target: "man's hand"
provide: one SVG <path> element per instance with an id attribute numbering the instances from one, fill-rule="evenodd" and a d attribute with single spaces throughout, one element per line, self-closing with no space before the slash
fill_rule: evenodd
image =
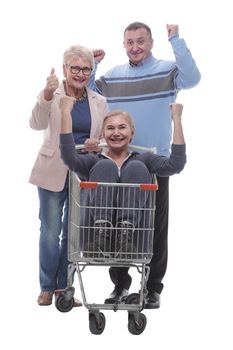
<path id="1" fill-rule="evenodd" d="M 95 62 L 98 63 L 102 61 L 105 56 L 105 51 L 101 49 L 94 49 L 96 50 L 92 50 Z"/>
<path id="2" fill-rule="evenodd" d="M 52 68 L 50 74 L 47 78 L 47 81 L 46 86 L 44 90 L 44 96 L 45 100 L 49 101 L 52 100 L 53 96 L 53 95 L 55 91 L 58 87 L 59 85 L 59 81 L 56 75 L 55 74 L 55 70 L 56 69 Z"/>
<path id="3" fill-rule="evenodd" d="M 176 34 L 178 34 L 179 30 L 179 29 L 178 25 L 171 24 L 167 24 L 167 27 L 168 37 L 170 37 Z"/>

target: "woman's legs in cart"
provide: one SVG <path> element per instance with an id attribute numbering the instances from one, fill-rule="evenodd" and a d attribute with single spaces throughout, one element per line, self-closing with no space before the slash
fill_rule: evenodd
<path id="1" fill-rule="evenodd" d="M 102 159 L 94 165 L 89 174 L 89 182 L 100 182 L 109 183 L 110 185 L 101 185 L 89 190 L 89 204 L 92 208 L 90 211 L 90 216 L 95 228 L 93 231 L 93 236 L 87 239 L 88 235 L 85 235 L 87 241 L 84 245 L 85 249 L 84 250 L 86 255 L 91 257 L 93 252 L 97 252 L 98 257 L 102 257 L 102 254 L 110 254 L 111 250 L 112 241 L 114 238 L 114 233 L 113 228 L 115 225 L 115 210 L 111 208 L 117 207 L 116 206 L 117 188 L 112 186 L 111 183 L 119 183 L 119 178 L 118 169 L 115 163 L 109 159 Z"/>
<path id="2" fill-rule="evenodd" d="M 110 295 L 105 301 L 105 303 L 114 303 L 124 301 L 127 297 L 129 288 L 131 284 L 131 277 L 128 272 L 129 268 L 127 267 L 111 267 L 109 270 L 110 277 L 112 281 L 115 286 L 114 289 Z M 121 168 L 120 179 L 121 183 L 151 183 L 152 179 L 151 175 L 146 167 L 142 162 L 132 160 L 127 163 Z M 134 227 L 138 225 L 140 218 L 139 211 L 135 216 L 135 212 L 132 216 L 125 217 L 123 212 L 122 214 L 120 209 L 118 212 L 118 224 L 119 226 L 119 221 L 125 225 L 121 225 L 122 231 L 132 231 L 132 226 Z M 131 207 L 137 207 L 145 205 L 145 199 L 141 199 L 139 192 L 134 196 L 133 203 L 131 198 L 128 198 Z M 122 204 L 119 204 L 119 208 L 123 206 Z M 126 236 L 130 236 L 128 232 Z M 125 256 L 122 254 L 123 258 Z M 137 198 L 137 200 L 134 199 Z"/>
<path id="3" fill-rule="evenodd" d="M 116 194 L 116 189 L 112 185 L 108 186 L 97 187 L 97 190 L 90 193 L 90 203 L 94 208 L 92 216 L 97 220 L 103 220 L 116 221 L 116 224 L 123 221 L 130 221 L 136 226 L 140 220 L 140 214 L 138 210 L 138 215 L 135 215 L 135 210 L 130 210 L 127 208 L 144 207 L 147 199 L 145 193 L 134 188 L 119 187 Z M 126 163 L 119 169 L 113 161 L 109 159 L 103 159 L 94 165 L 90 172 L 89 181 L 110 183 L 151 183 L 151 175 L 142 161 L 132 160 Z M 98 209 L 102 207 L 110 208 L 114 206 L 120 208 L 114 215 L 111 209 Z"/>

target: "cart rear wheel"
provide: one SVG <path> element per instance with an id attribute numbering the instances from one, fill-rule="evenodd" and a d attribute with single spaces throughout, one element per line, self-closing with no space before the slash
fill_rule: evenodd
<path id="1" fill-rule="evenodd" d="M 103 332 L 105 328 L 106 320 L 104 315 L 102 312 L 98 312 L 98 314 L 93 313 L 89 313 L 89 328 L 91 333 L 94 334 L 98 335 L 102 333 Z"/>
<path id="2" fill-rule="evenodd" d="M 138 335 L 142 333 L 144 330 L 146 326 L 147 322 L 146 316 L 142 313 L 139 313 L 138 318 L 138 322 L 136 322 L 134 315 L 129 313 L 128 320 L 128 329 L 130 333 L 134 335 Z"/>
<path id="3" fill-rule="evenodd" d="M 66 300 L 64 295 L 60 294 L 62 295 L 57 296 L 55 300 L 55 305 L 57 309 L 61 312 L 68 312 L 73 308 L 74 304 L 74 298 L 69 299 L 71 300 Z"/>

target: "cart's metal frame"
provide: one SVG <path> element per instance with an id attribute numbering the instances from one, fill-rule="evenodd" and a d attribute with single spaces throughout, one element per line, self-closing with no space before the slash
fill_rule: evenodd
<path id="1" fill-rule="evenodd" d="M 68 281 L 66 289 L 55 292 L 55 301 L 57 309 L 62 312 L 66 312 L 71 310 L 74 304 L 74 294 L 75 290 L 73 286 L 74 274 L 76 271 L 77 273 L 84 306 L 89 310 L 89 323 L 90 331 L 94 334 L 101 334 L 105 326 L 105 316 L 100 310 L 128 310 L 128 329 L 133 334 L 138 334 L 142 333 L 146 326 L 146 316 L 141 312 L 144 308 L 147 291 L 146 285 L 149 273 L 149 268 L 148 264 L 152 258 L 153 252 L 154 212 L 155 214 L 155 198 L 157 187 L 156 177 L 153 177 L 153 184 L 127 184 L 119 183 L 115 184 L 103 183 L 93 183 L 81 181 L 75 173 L 70 172 L 69 187 L 69 210 L 68 233 L 68 257 L 70 262 L 68 270 Z M 87 300 L 82 275 L 86 267 L 97 267 L 106 266 L 129 267 L 136 268 L 141 275 L 139 293 L 133 293 L 129 295 L 124 303 L 106 304 L 89 303 Z M 128 251 L 123 253 L 112 249 L 108 251 L 97 250 L 89 249 L 89 244 L 84 248 L 83 239 L 95 241 L 95 225 L 89 220 L 97 210 L 106 212 L 110 210 L 113 212 L 120 209 L 128 212 L 134 211 L 134 215 L 138 216 L 144 213 L 144 218 L 143 225 L 137 229 L 137 235 L 135 235 L 137 242 L 132 251 Z M 109 188 L 113 190 L 120 188 L 125 191 L 141 191 L 147 199 L 147 205 L 144 207 L 124 207 L 100 205 L 87 203 L 87 194 L 89 195 L 91 191 L 98 189 Z M 118 228 L 113 228 L 111 235 L 116 235 Z M 109 193 L 105 191 L 104 195 L 109 197 Z M 139 237 L 142 243 L 138 244 Z M 98 195 L 94 193 L 94 198 Z"/>

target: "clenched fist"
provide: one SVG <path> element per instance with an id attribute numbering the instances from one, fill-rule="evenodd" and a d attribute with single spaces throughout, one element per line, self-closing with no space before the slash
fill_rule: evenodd
<path id="1" fill-rule="evenodd" d="M 167 24 L 167 27 L 168 37 L 170 37 L 178 33 L 179 29 L 178 25 L 171 24 Z"/>
<path id="2" fill-rule="evenodd" d="M 173 121 L 176 118 L 181 118 L 182 113 L 183 109 L 183 105 L 179 103 L 172 103 L 171 102 L 170 107 L 172 114 Z"/>
<path id="3" fill-rule="evenodd" d="M 60 106 L 61 112 L 71 112 L 71 111 L 73 108 L 73 106 L 76 101 L 77 100 L 73 97 L 67 96 L 63 96 L 60 100 Z"/>
<path id="4" fill-rule="evenodd" d="M 95 49 L 93 50 L 92 50 L 95 62 L 98 63 L 102 61 L 102 60 L 105 56 L 105 51 L 101 49 Z"/>

